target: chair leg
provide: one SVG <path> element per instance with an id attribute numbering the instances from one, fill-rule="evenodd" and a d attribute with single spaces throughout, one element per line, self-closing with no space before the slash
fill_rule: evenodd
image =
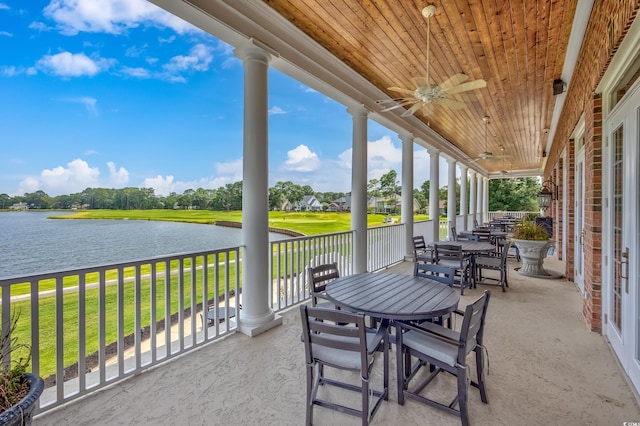
<path id="1" fill-rule="evenodd" d="M 482 403 L 488 403 L 485 384 L 484 363 L 484 355 L 480 346 L 476 346 L 475 353 L 476 351 L 476 360 L 477 378 L 478 388 L 480 392 Z"/>
<path id="2" fill-rule="evenodd" d="M 307 365 L 307 390 L 306 413 L 306 426 L 312 426 L 313 410 L 313 379 L 314 367 Z"/>
<path id="3" fill-rule="evenodd" d="M 362 402 L 362 409 L 361 413 L 362 423 L 363 426 L 368 426 L 369 416 L 369 384 L 368 379 L 362 378 L 361 383 L 362 390 L 361 394 Z"/>
<path id="4" fill-rule="evenodd" d="M 457 372 L 458 401 L 462 426 L 469 426 L 468 405 L 468 386 L 467 367 L 457 367 Z"/>

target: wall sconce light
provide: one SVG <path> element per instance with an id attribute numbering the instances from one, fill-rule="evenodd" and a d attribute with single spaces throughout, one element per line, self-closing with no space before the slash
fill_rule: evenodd
<path id="1" fill-rule="evenodd" d="M 545 210 L 550 206 L 552 201 L 558 200 L 558 187 L 552 180 L 548 179 L 542 183 L 542 187 L 540 192 L 538 195 L 538 202 L 540 207 Z"/>

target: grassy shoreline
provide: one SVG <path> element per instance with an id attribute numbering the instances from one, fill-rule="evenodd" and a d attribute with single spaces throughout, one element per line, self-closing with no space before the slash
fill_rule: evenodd
<path id="1" fill-rule="evenodd" d="M 231 221 L 242 222 L 242 211 L 236 211 L 225 212 L 204 210 L 91 210 L 62 215 L 51 216 L 52 219 L 81 219 L 126 220 L 153 220 L 208 224 L 213 224 L 217 221 Z M 286 229 L 310 235 L 347 231 L 351 229 L 351 213 L 321 212 L 284 212 L 274 211 L 269 213 L 269 226 Z M 394 219 L 395 223 L 399 223 L 400 219 L 399 215 L 368 214 L 367 219 L 369 227 L 383 226 L 388 224 L 382 222 L 384 218 L 390 217 Z M 413 220 L 424 220 L 429 218 L 425 215 L 416 215 Z"/>

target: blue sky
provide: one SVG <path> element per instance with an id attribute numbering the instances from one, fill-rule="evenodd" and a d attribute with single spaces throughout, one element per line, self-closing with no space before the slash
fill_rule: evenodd
<path id="1" fill-rule="evenodd" d="M 51 196 L 80 192 L 88 187 L 153 187 L 158 195 L 198 188 L 216 188 L 242 179 L 242 135 L 243 67 L 228 45 L 143 0 L 0 0 L 0 193 L 18 195 L 42 190 Z M 273 69 L 269 73 L 269 186 L 283 180 L 310 186 L 317 191 L 350 191 L 352 121 L 344 106 Z M 394 169 L 401 174 L 401 144 L 396 134 L 369 119 L 369 180 Z M 415 187 L 428 178 L 428 155 L 423 148 L 415 146 Z M 446 163 L 441 160 L 441 185 L 446 183 Z"/>

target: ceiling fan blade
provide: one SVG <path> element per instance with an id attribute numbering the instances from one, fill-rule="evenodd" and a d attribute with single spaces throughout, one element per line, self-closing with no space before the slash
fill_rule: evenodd
<path id="1" fill-rule="evenodd" d="M 397 87 L 389 87 L 388 90 L 394 91 L 396 92 L 405 94 L 410 95 L 414 95 L 415 89 L 408 89 Z"/>
<path id="2" fill-rule="evenodd" d="M 418 102 L 414 105 L 408 110 L 404 112 L 401 116 L 404 117 L 410 116 L 414 114 L 418 109 L 424 105 L 425 104 L 421 101 L 416 101 Z"/>
<path id="3" fill-rule="evenodd" d="M 376 102 L 380 105 L 390 105 L 381 110 L 380 112 L 385 112 L 408 105 L 413 104 L 420 101 L 414 98 L 400 98 L 396 100 L 389 100 Z"/>
<path id="4" fill-rule="evenodd" d="M 462 102 L 453 99 L 447 98 L 443 98 L 438 101 L 439 105 L 440 104 L 454 110 L 458 110 L 464 108 L 466 105 Z"/>
<path id="5" fill-rule="evenodd" d="M 476 80 L 458 85 L 445 90 L 446 94 L 453 94 L 462 92 L 486 87 L 486 81 L 481 79 Z"/>
<path id="6" fill-rule="evenodd" d="M 458 85 L 467 81 L 469 77 L 465 74 L 456 74 L 446 80 L 437 87 L 441 90 L 445 90 L 454 86 Z"/>

